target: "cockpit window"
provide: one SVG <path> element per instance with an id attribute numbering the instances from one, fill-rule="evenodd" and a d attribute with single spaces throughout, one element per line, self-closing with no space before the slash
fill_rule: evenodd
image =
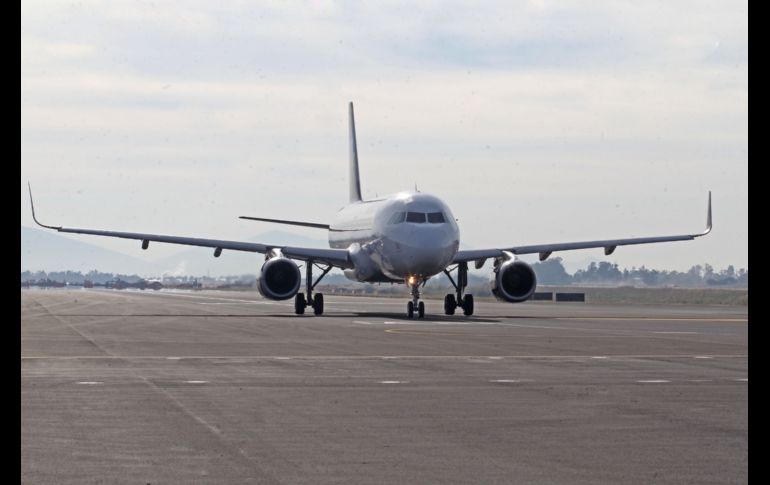
<path id="1" fill-rule="evenodd" d="M 426 221 L 426 215 L 425 213 L 413 212 L 408 212 L 406 216 L 406 220 L 407 222 L 418 223 L 425 223 Z"/>
<path id="2" fill-rule="evenodd" d="M 398 224 L 404 222 L 406 214 L 405 212 L 395 212 L 391 217 L 388 222 L 388 224 Z"/>
<path id="3" fill-rule="evenodd" d="M 443 223 L 446 221 L 442 212 L 432 212 L 434 213 L 429 213 L 427 214 L 427 218 L 429 223 Z"/>

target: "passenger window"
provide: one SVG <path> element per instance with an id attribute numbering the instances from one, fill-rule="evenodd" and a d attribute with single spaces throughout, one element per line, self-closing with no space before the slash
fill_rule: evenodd
<path id="1" fill-rule="evenodd" d="M 442 212 L 435 212 L 433 213 L 429 213 L 427 214 L 427 218 L 429 223 L 443 223 L 446 221 Z"/>
<path id="2" fill-rule="evenodd" d="M 398 212 L 393 214 L 388 222 L 388 224 L 398 224 L 404 222 L 406 213 L 404 212 Z"/>
<path id="3" fill-rule="evenodd" d="M 425 223 L 426 221 L 426 213 L 408 212 L 406 216 L 406 220 L 407 222 L 418 223 Z"/>

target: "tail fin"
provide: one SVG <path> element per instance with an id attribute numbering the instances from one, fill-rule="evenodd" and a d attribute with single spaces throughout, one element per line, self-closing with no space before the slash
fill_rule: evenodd
<path id="1" fill-rule="evenodd" d="M 353 104 L 351 101 L 349 104 L 349 202 L 356 202 L 362 200 L 360 185 L 360 181 L 358 163 L 357 147 L 354 116 Z"/>

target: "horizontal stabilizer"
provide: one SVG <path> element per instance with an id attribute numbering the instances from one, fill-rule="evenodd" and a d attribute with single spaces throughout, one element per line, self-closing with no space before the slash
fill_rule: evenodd
<path id="1" fill-rule="evenodd" d="M 244 216 L 241 216 L 238 218 L 243 219 L 261 221 L 282 224 L 309 227 L 324 229 L 328 230 L 330 226 L 327 224 L 313 223 L 309 222 L 297 221 L 284 220 L 264 218 Z"/>

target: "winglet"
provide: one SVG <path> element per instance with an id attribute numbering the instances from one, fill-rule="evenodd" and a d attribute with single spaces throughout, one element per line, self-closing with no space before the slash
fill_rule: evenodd
<path id="1" fill-rule="evenodd" d="M 60 227 L 50 226 L 40 223 L 36 218 L 33 200 L 31 190 L 31 186 L 29 182 L 28 183 L 28 188 L 30 197 L 30 201 L 33 219 L 35 223 L 42 227 L 52 229 L 59 230 L 62 228 Z"/>
<path id="2" fill-rule="evenodd" d="M 711 191 L 709 191 L 707 214 L 706 228 L 705 231 L 701 233 L 693 236 L 696 237 L 703 236 L 711 232 L 712 228 L 712 210 L 711 195 Z"/>

